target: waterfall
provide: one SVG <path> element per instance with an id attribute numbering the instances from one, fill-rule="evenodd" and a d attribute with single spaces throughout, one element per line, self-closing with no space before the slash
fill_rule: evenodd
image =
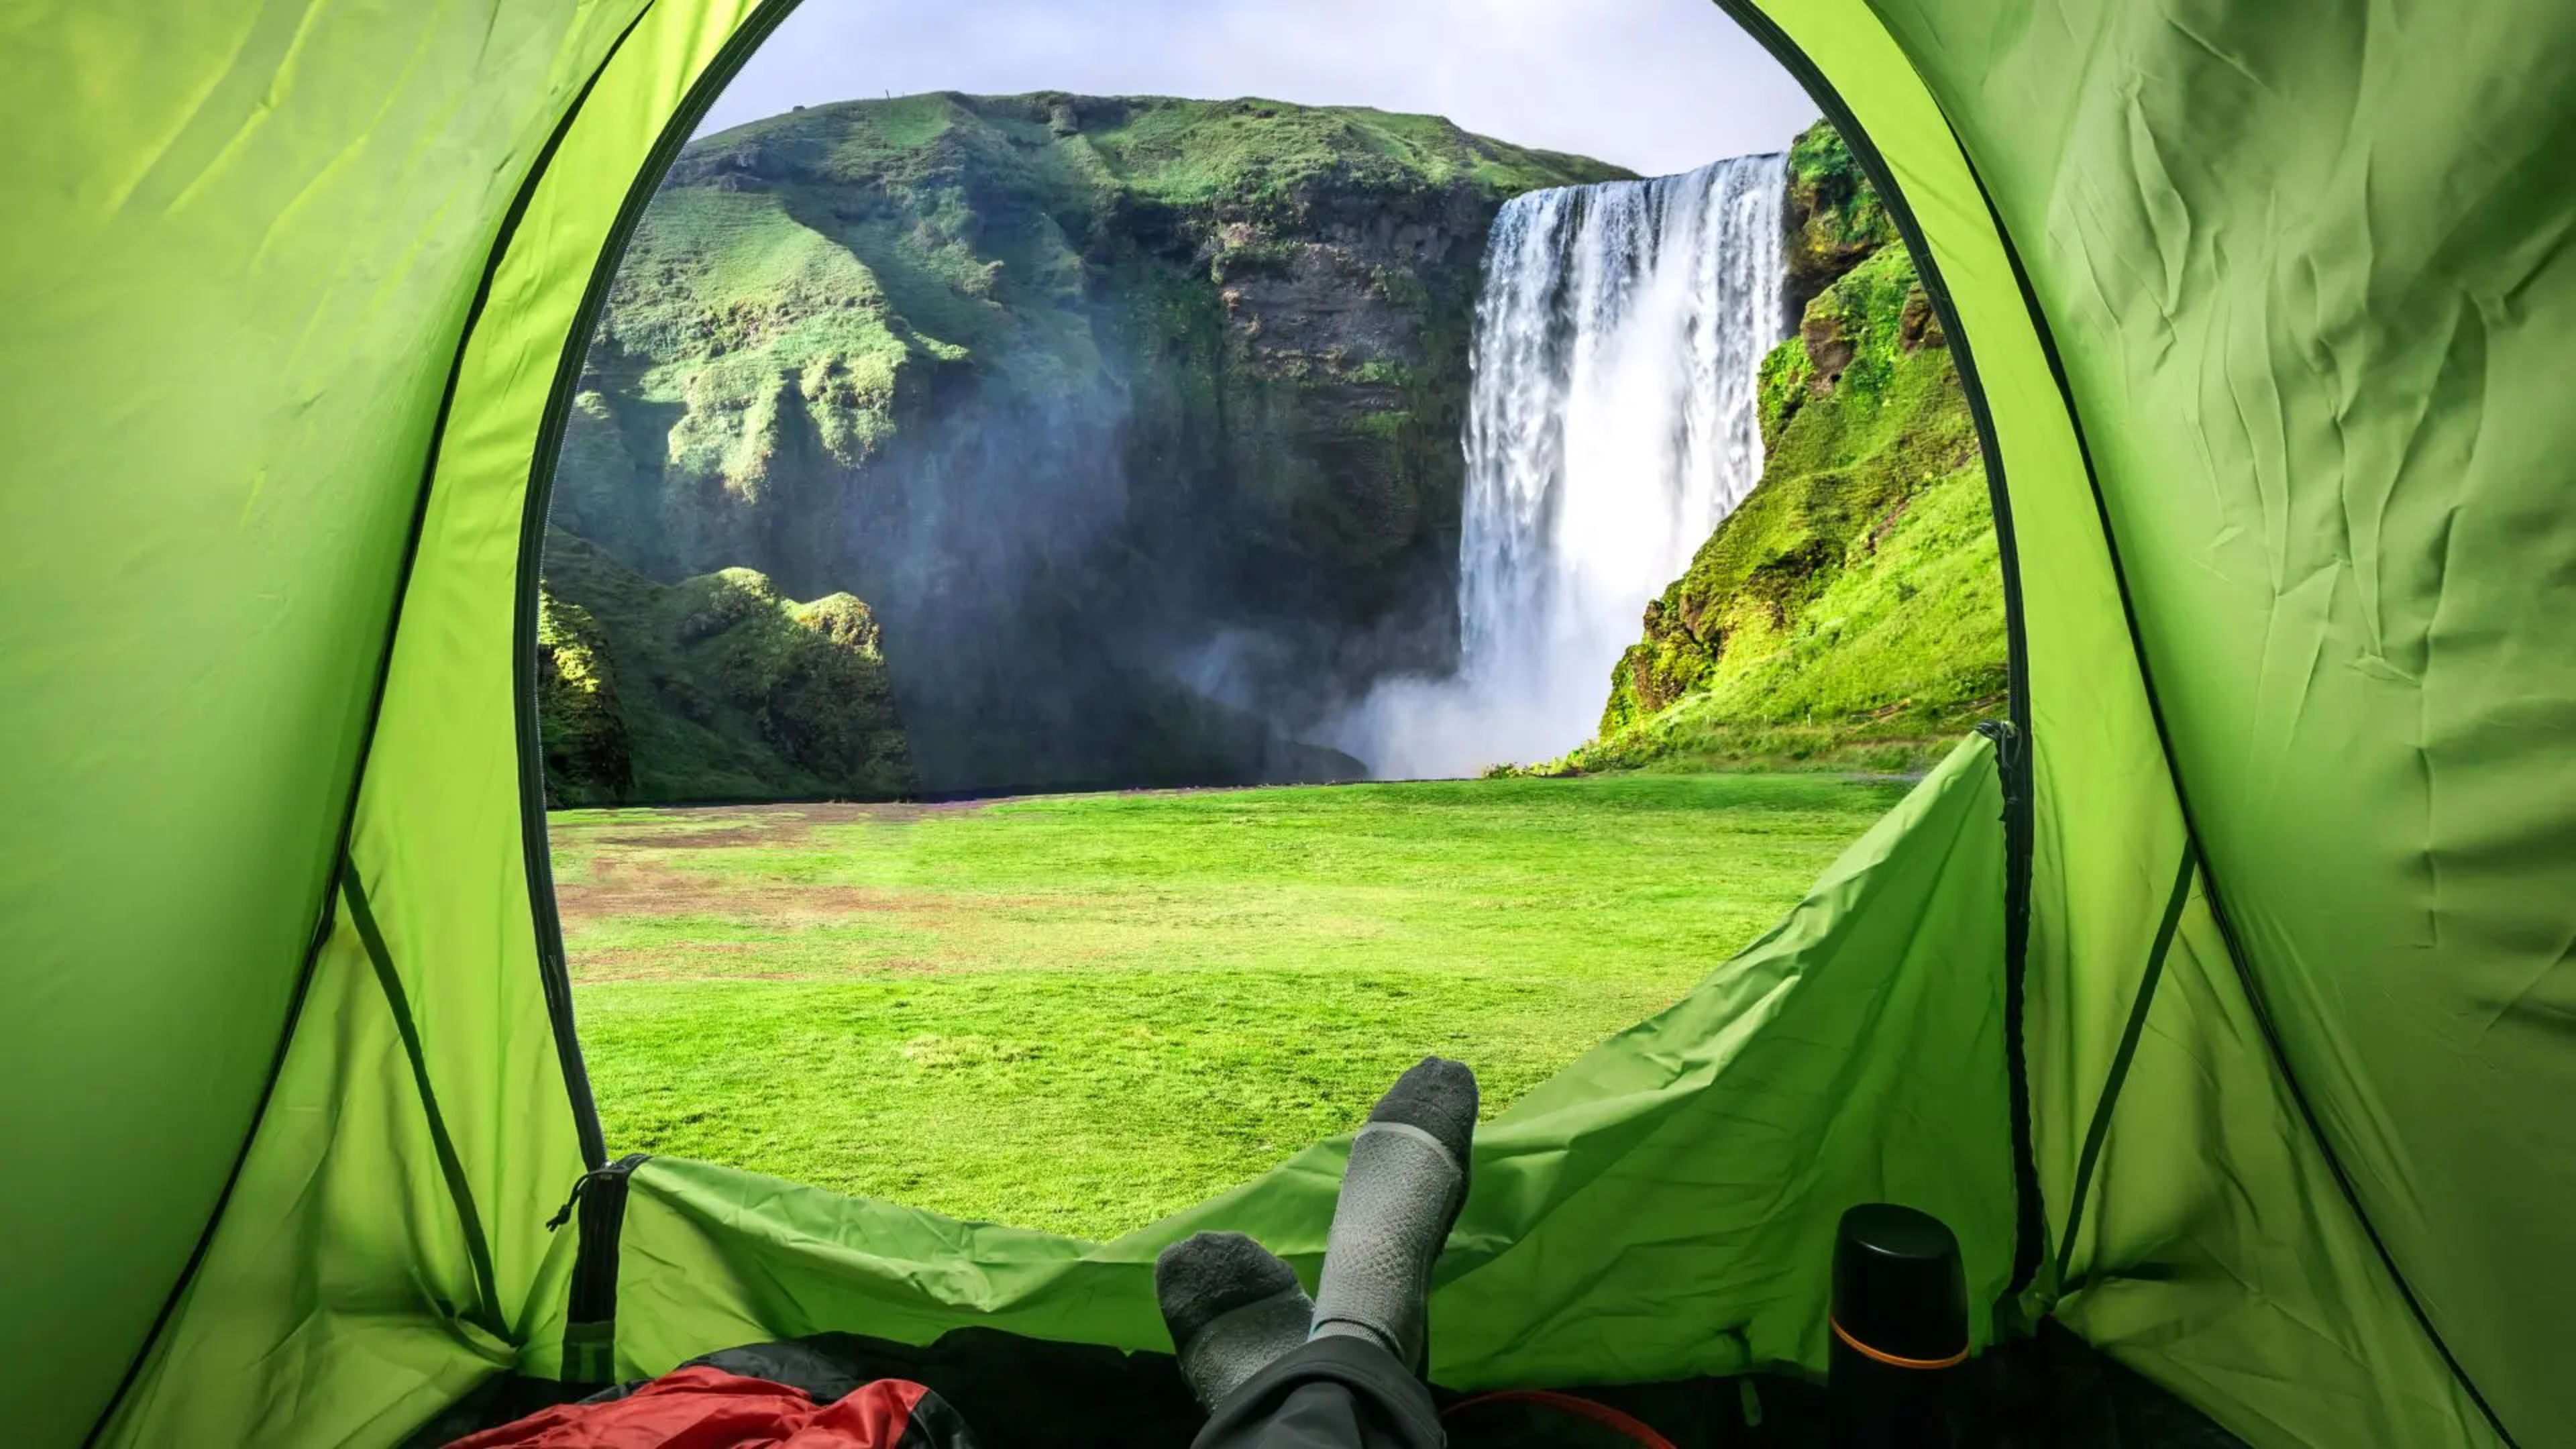
<path id="1" fill-rule="evenodd" d="M 1342 721 L 1339 741 L 1384 777 L 1452 775 L 1560 754 L 1592 735 L 1616 659 L 1641 636 L 1642 607 L 1681 574 L 1707 535 L 1758 481 L 1763 461 L 1755 398 L 1759 363 L 1783 335 L 1782 158 L 1774 155 L 1727 160 L 1685 175 L 1533 192 L 1504 206 L 1489 241 L 1475 327 L 1459 581 L 1461 665 L 1454 679 L 1390 681 Z"/>

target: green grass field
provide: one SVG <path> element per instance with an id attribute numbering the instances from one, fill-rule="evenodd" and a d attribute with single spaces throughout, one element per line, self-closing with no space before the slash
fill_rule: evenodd
<path id="1" fill-rule="evenodd" d="M 1244 1180 L 1319 1137 L 1351 1128 L 1398 1070 L 1428 1051 L 1475 1065 L 1489 1116 L 1608 1034 L 1658 1009 L 1779 918 L 1824 866 L 1897 798 L 1903 787 L 1813 775 L 1649 775 L 1043 798 L 958 806 L 821 806 L 560 812 L 553 820 L 555 867 L 588 1062 L 612 1150 L 682 1154 L 971 1217 L 1106 1239 Z"/>

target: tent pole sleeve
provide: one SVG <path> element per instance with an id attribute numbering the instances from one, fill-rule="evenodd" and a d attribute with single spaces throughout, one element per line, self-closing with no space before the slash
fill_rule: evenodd
<path id="1" fill-rule="evenodd" d="M 2063 1294 L 2091 1183 L 2119 1095 L 2137 1047 L 2185 906 L 2197 865 L 2196 854 L 2186 842 L 2178 871 L 2142 974 L 2134 1003 L 2110 1066 L 2082 1147 L 2064 1228 L 2059 1235 L 2053 1290 Z"/>
<path id="2" fill-rule="evenodd" d="M 529 855 L 531 902 L 540 909 L 538 932 L 543 991 L 585 1166 L 596 1169 L 607 1160 L 596 1108 L 572 1024 L 568 976 L 563 969 L 560 931 L 554 915 L 553 883 L 543 846 L 542 756 L 534 725 L 534 582 L 523 580 L 519 590 L 526 619 L 513 648 L 521 718 L 518 731 L 524 789 L 530 751 L 538 750 L 537 847 Z M 487 292 L 522 218 L 600 79 L 607 74 L 626 42 L 654 9 L 648 0 L 613 41 L 533 163 L 503 227 L 483 283 Z M 439 435 L 444 434 L 447 413 L 443 404 Z M 464 338 L 470 342 L 474 329 L 470 320 Z M 482 299 L 479 295 L 474 317 L 479 319 Z M 457 360 L 462 363 L 465 349 L 461 342 Z"/>
<path id="3" fill-rule="evenodd" d="M 459 1220 L 476 1283 L 479 1301 L 467 1317 L 501 1337 L 509 1336 L 500 1310 L 491 1250 L 469 1182 L 438 1104 L 416 1022 L 405 990 L 355 870 L 343 880 L 343 892 L 349 906 L 351 922 L 368 955 L 399 1034 L 426 1118 L 436 1158 Z"/>

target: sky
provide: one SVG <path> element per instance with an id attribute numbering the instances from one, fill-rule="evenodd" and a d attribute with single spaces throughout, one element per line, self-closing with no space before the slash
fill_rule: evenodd
<path id="1" fill-rule="evenodd" d="M 1795 81 L 1708 0 L 804 0 L 712 108 L 701 134 L 778 113 L 794 105 L 938 90 L 999 94 L 1043 90 L 1356 105 L 1444 115 L 1467 129 L 1520 145 L 1575 152 L 1651 175 L 1682 171 L 1725 157 L 1780 149 L 1819 113 Z"/>

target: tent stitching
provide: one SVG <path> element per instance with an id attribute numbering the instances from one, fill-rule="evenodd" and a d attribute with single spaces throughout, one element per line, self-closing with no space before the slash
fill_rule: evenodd
<path id="1" fill-rule="evenodd" d="M 466 1317 L 506 1339 L 509 1335 L 499 1310 L 499 1297 L 490 1248 L 467 1176 L 437 1102 L 418 1028 L 406 993 L 355 869 L 346 874 L 343 884 L 352 923 L 366 951 L 404 1047 L 431 1136 L 432 1147 L 459 1220 L 477 1286 L 478 1304 Z"/>
<path id="2" fill-rule="evenodd" d="M 2175 938 L 2197 864 L 2196 854 L 2187 843 L 2182 853 L 2177 875 L 2141 976 L 2137 995 L 2109 1067 L 2081 1151 L 2064 1229 L 2060 1236 L 2052 1288 L 2062 1297 L 2090 1189 L 2114 1111 L 2137 1048 Z"/>

